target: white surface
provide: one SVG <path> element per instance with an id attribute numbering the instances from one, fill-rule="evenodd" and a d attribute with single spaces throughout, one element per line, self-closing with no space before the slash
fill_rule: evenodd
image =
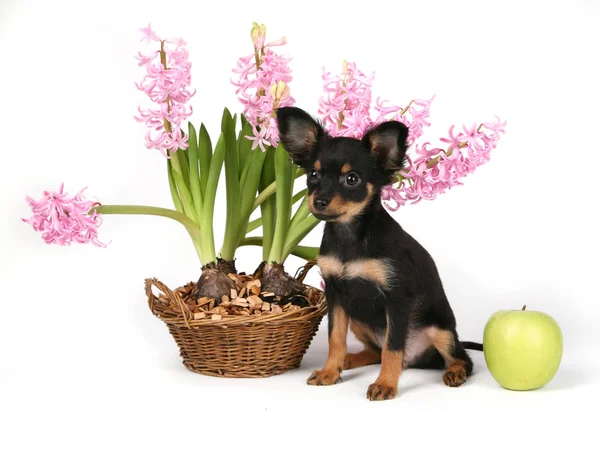
<path id="1" fill-rule="evenodd" d="M 537 448 L 546 443 L 577 445 L 594 432 L 594 413 L 584 413 L 585 405 L 598 402 L 598 330 L 600 310 L 597 278 L 600 220 L 597 182 L 599 71 L 597 53 L 600 14 L 596 2 L 455 2 L 374 2 L 335 6 L 330 2 L 227 2 L 211 4 L 211 12 L 199 2 L 118 1 L 88 2 L 1 1 L 0 10 L 2 171 L 0 239 L 3 295 L 0 332 L 0 448 L 212 448 L 320 448 L 365 442 L 373 448 L 429 448 L 433 443 L 452 448 Z M 154 276 L 172 286 L 197 278 L 198 267 L 194 250 L 180 225 L 156 218 L 106 216 L 100 238 L 113 243 L 105 250 L 84 246 L 65 248 L 47 246 L 20 219 L 30 213 L 23 199 L 65 182 L 69 193 L 88 185 L 88 196 L 103 202 L 171 206 L 162 156 L 143 147 L 143 127 L 131 119 L 143 97 L 132 84 L 142 76 L 133 57 L 138 48 L 138 28 L 150 22 L 161 36 L 180 36 L 189 42 L 193 65 L 195 124 L 203 119 L 214 137 L 223 105 L 239 111 L 229 77 L 237 56 L 250 52 L 249 29 L 253 20 L 267 24 L 269 40 L 286 34 L 294 60 L 292 92 L 301 107 L 316 113 L 322 65 L 337 72 L 344 58 L 356 61 L 364 72 L 377 71 L 375 93 L 399 103 L 436 94 L 429 135 L 434 143 L 451 125 L 491 119 L 496 114 L 508 121 L 507 131 L 491 161 L 459 187 L 432 202 L 404 207 L 395 217 L 434 255 L 458 320 L 461 339 L 480 340 L 486 320 L 497 309 L 527 307 L 550 313 L 562 326 L 565 342 L 564 362 L 554 380 L 543 390 L 519 394 L 498 388 L 487 371 L 481 354 L 475 354 L 476 375 L 458 390 L 444 387 L 439 372 L 406 371 L 400 382 L 400 395 L 395 401 L 372 404 L 365 399 L 366 387 L 376 378 L 377 366 L 346 373 L 342 385 L 318 388 L 305 386 L 305 379 L 326 357 L 326 321 L 305 357 L 301 370 L 264 380 L 215 379 L 192 374 L 181 366 L 176 347 L 165 326 L 148 312 L 142 288 L 144 278 Z M 260 260 L 257 248 L 244 248 L 238 255 L 240 270 L 252 270 Z M 293 273 L 301 261 L 290 257 L 289 268 Z M 319 243 L 319 228 L 307 240 Z M 308 281 L 319 282 L 316 270 Z"/>

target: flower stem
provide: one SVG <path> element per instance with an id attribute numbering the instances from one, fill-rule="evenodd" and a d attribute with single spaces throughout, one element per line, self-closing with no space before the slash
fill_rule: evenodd
<path id="1" fill-rule="evenodd" d="M 203 262 L 202 255 L 200 248 L 201 236 L 200 230 L 197 224 L 192 221 L 189 217 L 184 214 L 174 210 L 163 208 L 150 206 L 130 205 L 100 205 L 92 208 L 101 215 L 108 214 L 139 215 L 149 215 L 165 217 L 175 220 L 183 225 L 188 232 L 193 242 L 201 262 Z"/>
<path id="2" fill-rule="evenodd" d="M 187 216 L 174 210 L 159 207 L 135 205 L 99 205 L 94 208 L 99 214 L 118 214 L 141 215 L 149 215 L 160 216 L 170 218 L 179 222 L 187 228 L 189 228 L 199 234 L 199 227 Z"/>
<path id="3" fill-rule="evenodd" d="M 253 212 L 257 208 L 268 198 L 275 192 L 276 188 L 276 181 L 273 182 L 263 189 L 256 199 L 253 206 Z M 304 175 L 304 170 L 299 167 L 294 177 L 296 179 Z"/>
<path id="4" fill-rule="evenodd" d="M 343 113 L 343 111 L 347 110 L 348 101 L 347 97 L 344 101 L 344 107 L 342 111 L 340 111 L 338 116 L 337 123 L 338 129 L 341 130 L 343 125 L 343 122 L 345 117 Z M 342 83 L 343 89 L 347 86 L 348 66 L 347 61 L 344 61 L 343 66 L 344 73 L 344 77 L 342 81 Z M 341 91 L 341 95 L 344 95 L 347 91 L 344 89 Z"/>
<path id="5" fill-rule="evenodd" d="M 408 110 L 414 101 L 415 100 L 411 100 L 407 106 L 400 112 L 400 115 L 404 115 Z"/>
<path id="6" fill-rule="evenodd" d="M 255 55 L 256 73 L 259 73 L 261 68 L 262 57 L 264 57 L 264 47 L 262 47 L 260 53 L 260 57 L 259 54 L 258 50 L 255 46 Z M 265 92 L 264 88 L 261 88 L 257 93 L 257 97 L 261 97 L 264 96 Z"/>
<path id="7" fill-rule="evenodd" d="M 177 155 L 175 155 L 175 151 L 169 151 L 168 154 L 173 172 L 173 177 L 176 185 L 180 193 L 184 211 L 190 217 L 196 222 L 198 213 L 195 208 L 192 196 L 186 184 L 186 177 L 185 177 Z M 166 71 L 168 69 L 167 65 L 166 54 L 164 47 L 164 41 L 161 41 L 160 56 L 160 61 Z M 172 124 L 165 118 L 163 121 L 165 131 L 169 134 L 173 134 Z M 170 113 L 170 97 L 169 96 L 163 101 L 167 104 L 167 108 Z"/>
<path id="8" fill-rule="evenodd" d="M 257 72 L 260 70 L 261 63 L 260 62 L 260 58 L 257 50 L 255 48 L 255 61 Z"/>

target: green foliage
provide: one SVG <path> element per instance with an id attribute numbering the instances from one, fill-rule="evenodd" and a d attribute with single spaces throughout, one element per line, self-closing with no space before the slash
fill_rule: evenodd
<path id="1" fill-rule="evenodd" d="M 176 211 L 190 219 L 186 226 L 203 265 L 216 261 L 217 256 L 226 260 L 233 260 L 238 247 L 245 245 L 260 245 L 263 250 L 263 260 L 283 263 L 290 253 L 309 259 L 317 255 L 318 249 L 298 246 L 302 239 L 319 223 L 309 212 L 304 189 L 294 194 L 294 180 L 303 174 L 291 161 L 283 146 L 270 147 L 264 152 L 257 148 L 252 151 L 252 141 L 246 137 L 252 134 L 252 128 L 243 115 L 232 115 L 225 107 L 221 122 L 221 131 L 214 149 L 208 131 L 202 123 L 198 131 L 190 122 L 188 128 L 188 148 L 173 153 L 167 162 L 169 186 Z M 225 234 L 222 247 L 218 255 L 215 250 L 214 233 L 214 211 L 217 190 L 224 165 L 226 196 L 226 212 L 224 217 L 216 217 L 217 222 L 225 222 Z M 246 235 L 262 227 L 263 235 L 250 237 Z M 260 217 L 250 221 L 252 214 L 260 205 Z M 300 204 L 292 216 L 292 207 L 301 200 Z"/>

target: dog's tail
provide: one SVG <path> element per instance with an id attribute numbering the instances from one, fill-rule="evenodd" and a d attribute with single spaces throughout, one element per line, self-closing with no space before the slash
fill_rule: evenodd
<path id="1" fill-rule="evenodd" d="M 465 349 L 481 351 L 483 351 L 483 344 L 479 343 L 472 342 L 468 341 L 461 341 L 461 343 Z"/>

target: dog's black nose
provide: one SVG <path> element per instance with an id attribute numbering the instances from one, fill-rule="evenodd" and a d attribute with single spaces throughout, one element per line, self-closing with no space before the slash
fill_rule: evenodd
<path id="1" fill-rule="evenodd" d="M 316 210 L 320 211 L 324 210 L 328 206 L 329 202 L 328 200 L 321 198 L 319 198 L 314 200 L 314 206 Z"/>

